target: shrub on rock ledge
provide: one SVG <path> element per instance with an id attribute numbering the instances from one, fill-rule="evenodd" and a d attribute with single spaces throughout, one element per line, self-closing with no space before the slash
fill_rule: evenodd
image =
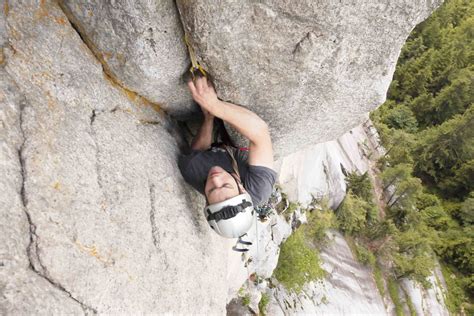
<path id="1" fill-rule="evenodd" d="M 308 241 L 305 238 L 304 230 L 302 226 L 294 232 L 282 245 L 279 259 L 277 267 L 275 270 L 274 275 L 278 281 L 282 283 L 288 290 L 293 290 L 297 292 L 300 292 L 304 284 L 311 281 L 316 280 L 323 277 L 325 273 L 321 266 L 321 260 L 317 251 L 317 250 L 310 246 Z"/>

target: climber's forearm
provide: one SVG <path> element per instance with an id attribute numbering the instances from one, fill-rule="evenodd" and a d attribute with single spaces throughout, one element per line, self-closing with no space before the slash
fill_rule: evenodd
<path id="1" fill-rule="evenodd" d="M 207 150 L 211 145 L 212 141 L 213 123 L 214 119 L 212 117 L 210 118 L 206 117 L 203 122 L 197 134 L 194 138 L 192 142 L 191 147 L 193 150 Z"/>
<path id="2" fill-rule="evenodd" d="M 234 127 L 239 132 L 250 140 L 250 148 L 248 160 L 249 165 L 260 166 L 264 166 L 269 168 L 273 168 L 273 152 L 271 138 L 267 124 L 258 115 L 243 107 L 226 102 L 218 100 L 207 105 L 209 106 L 209 112 L 225 121 Z"/>
<path id="3" fill-rule="evenodd" d="M 273 151 L 268 125 L 258 115 L 249 110 L 237 105 L 219 100 L 215 91 L 212 85 L 205 77 L 199 77 L 192 81 L 187 82 L 194 100 L 202 107 L 204 113 L 208 113 L 219 118 L 233 126 L 237 131 L 250 140 L 250 150 L 248 160 L 249 165 L 260 166 L 264 166 L 269 168 L 273 168 Z"/>
<path id="4" fill-rule="evenodd" d="M 255 113 L 241 106 L 219 100 L 217 100 L 208 106 L 209 112 L 233 126 L 237 131 L 250 140 L 250 142 L 255 144 L 262 140 L 265 136 L 269 134 L 267 124 Z"/>

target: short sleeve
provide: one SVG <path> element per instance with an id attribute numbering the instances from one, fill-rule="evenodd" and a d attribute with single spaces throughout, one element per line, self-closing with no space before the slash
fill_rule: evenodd
<path id="1" fill-rule="evenodd" d="M 178 165 L 182 175 L 186 182 L 193 186 L 195 189 L 204 194 L 204 184 L 202 179 L 206 174 L 202 167 L 202 161 L 201 157 L 202 151 L 193 150 L 186 155 L 180 155 L 178 161 Z"/>
<path id="2" fill-rule="evenodd" d="M 273 170 L 267 167 L 261 166 L 255 166 L 249 165 L 247 173 L 245 178 L 243 182 L 245 188 L 252 198 L 253 203 L 257 206 L 268 200 L 273 190 L 273 186 L 275 182 L 277 177 L 277 173 Z"/>

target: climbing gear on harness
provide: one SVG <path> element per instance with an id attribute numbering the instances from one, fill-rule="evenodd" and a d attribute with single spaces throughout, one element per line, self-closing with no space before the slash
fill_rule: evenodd
<path id="1" fill-rule="evenodd" d="M 257 214 L 258 218 L 261 222 L 265 222 L 272 214 L 276 214 L 276 206 L 281 202 L 282 198 L 281 192 L 278 186 L 274 186 L 273 190 L 271 194 L 271 195 L 266 203 L 255 207 L 255 210 Z"/>
<path id="2" fill-rule="evenodd" d="M 206 206 L 205 211 L 206 218 L 210 226 L 221 236 L 229 238 L 237 238 L 245 234 L 250 228 L 253 222 L 254 216 L 254 210 L 250 195 L 245 192 L 227 200 Z"/>

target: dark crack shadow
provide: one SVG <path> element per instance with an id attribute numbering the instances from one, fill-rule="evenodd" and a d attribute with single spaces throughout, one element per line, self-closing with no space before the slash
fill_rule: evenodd
<path id="1" fill-rule="evenodd" d="M 167 254 L 162 250 L 160 246 L 161 244 L 159 231 L 158 226 L 156 219 L 157 212 L 156 207 L 156 188 L 155 184 L 154 184 L 149 181 L 149 187 L 150 209 L 150 214 L 149 214 L 151 229 L 152 241 L 154 246 L 159 253 L 163 260 L 164 266 L 164 271 L 167 271 L 169 268 L 169 262 Z"/>
<path id="2" fill-rule="evenodd" d="M 158 230 L 155 215 L 156 217 L 155 198 L 155 186 L 153 183 L 149 183 L 149 187 L 150 207 L 150 216 L 151 230 L 153 243 L 155 247 L 159 250 L 162 250 L 159 248 L 160 238 L 158 232 Z"/>
<path id="3" fill-rule="evenodd" d="M 101 170 L 99 162 L 100 151 L 99 148 L 99 144 L 97 140 L 97 136 L 95 132 L 94 125 L 94 123 L 99 113 L 96 109 L 93 109 L 90 118 L 90 133 L 89 133 L 94 143 L 95 155 L 95 166 L 97 178 L 97 184 L 103 195 L 102 177 L 101 174 Z"/>

